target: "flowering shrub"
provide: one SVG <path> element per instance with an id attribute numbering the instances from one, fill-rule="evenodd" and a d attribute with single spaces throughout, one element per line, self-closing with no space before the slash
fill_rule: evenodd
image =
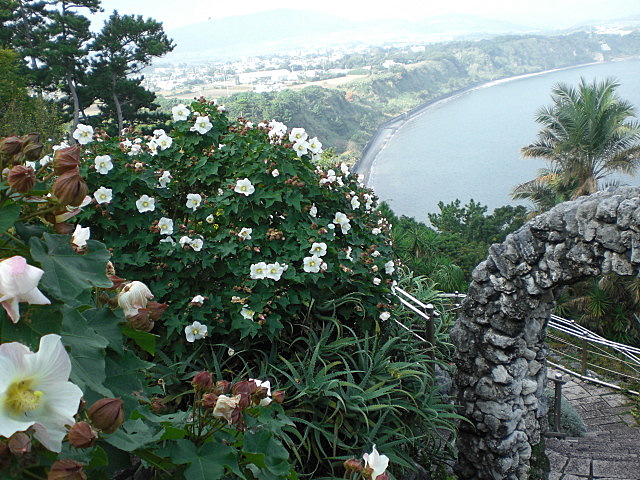
<path id="1" fill-rule="evenodd" d="M 270 383 L 257 380 L 215 383 L 209 374 L 196 374 L 185 363 L 171 371 L 176 397 L 164 397 L 163 383 L 150 372 L 162 366 L 141 359 L 157 352 L 155 337 L 149 334 L 167 306 L 152 301 L 153 293 L 139 280 L 127 282 L 115 275 L 106 245 L 91 239 L 91 227 L 68 224 L 90 202 L 80 160 L 80 146 L 60 146 L 52 157 L 41 157 L 42 147 L 36 134 L 23 137 L 10 137 L 0 142 L 0 308 L 0 476 L 8 478 L 110 478 L 116 473 L 132 478 L 140 470 L 153 470 L 154 478 L 216 479 L 232 473 L 240 478 L 265 476 L 269 478 L 296 478 L 280 439 L 282 426 L 290 424 L 280 405 L 285 394 L 270 391 Z M 92 132 L 80 128 L 76 137 L 81 144 L 91 144 Z M 96 203 L 109 203 L 112 193 L 105 188 L 94 196 Z M 114 167 L 106 157 L 96 162 L 96 170 L 109 172 Z"/>
<path id="2" fill-rule="evenodd" d="M 234 343 L 249 336 L 274 340 L 302 321 L 315 322 L 318 313 L 335 315 L 345 323 L 369 330 L 390 307 L 389 293 L 394 277 L 394 265 L 387 233 L 389 226 L 375 209 L 377 199 L 343 164 L 325 172 L 316 168 L 311 159 L 321 153 L 321 143 L 299 127 L 288 132 L 283 124 L 275 122 L 256 124 L 228 120 L 223 110 L 211 102 L 202 101 L 174 107 L 174 123 L 148 137 L 129 133 L 118 138 L 99 137 L 84 150 L 88 186 L 96 201 L 85 209 L 83 221 L 91 224 L 94 237 L 103 240 L 115 251 L 114 262 L 120 275 L 145 281 L 157 296 L 169 305 L 164 325 L 168 342 L 175 342 L 175 334 L 186 333 L 188 341 L 203 339 L 188 326 L 198 323 L 207 335 Z M 203 302 L 191 302 L 193 295 L 203 296 Z"/>

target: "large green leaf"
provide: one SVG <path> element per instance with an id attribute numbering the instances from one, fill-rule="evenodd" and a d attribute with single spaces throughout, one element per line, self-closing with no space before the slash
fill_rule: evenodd
<path id="1" fill-rule="evenodd" d="M 32 237 L 29 242 L 33 258 L 40 263 L 45 272 L 39 285 L 49 294 L 65 302 L 69 302 L 76 298 L 85 290 L 93 287 L 106 288 L 112 287 L 112 283 L 106 275 L 106 264 L 111 256 L 103 243 L 91 240 L 87 241 L 87 253 L 79 254 L 72 249 L 69 235 L 55 235 L 44 233 L 44 242 L 38 238 Z"/>
<path id="2" fill-rule="evenodd" d="M 132 452 L 147 445 L 157 442 L 163 436 L 163 430 L 153 429 L 141 419 L 127 421 L 112 434 L 106 438 L 107 443 L 115 447 L 125 451 Z"/>
<path id="3" fill-rule="evenodd" d="M 247 458 L 252 463 L 259 467 L 268 471 L 271 475 L 263 471 L 257 474 L 259 479 L 265 479 L 278 478 L 285 476 L 289 473 L 290 467 L 288 460 L 289 456 L 287 451 L 271 432 L 264 430 L 256 431 L 246 431 L 244 438 L 243 449 Z"/>
<path id="4" fill-rule="evenodd" d="M 21 205 L 12 204 L 4 207 L 0 210 L 0 233 L 7 231 L 15 222 L 19 217 L 21 210 Z"/>
<path id="5" fill-rule="evenodd" d="M 108 341 L 89 326 L 86 319 L 76 310 L 68 306 L 62 306 L 63 317 L 62 334 L 64 344 L 70 347 L 70 355 L 72 366 L 71 380 L 84 390 L 88 387 L 95 392 L 108 397 L 114 396 L 104 384 L 106 378 L 105 365 L 105 350 L 108 345 Z"/>
<path id="6" fill-rule="evenodd" d="M 232 447 L 218 443 L 207 443 L 199 449 L 190 441 L 183 439 L 175 442 L 171 449 L 171 458 L 174 463 L 179 464 L 189 464 L 185 472 L 185 478 L 192 480 L 214 480 L 222 478 L 225 473 L 226 466 L 240 478 L 245 478 L 241 473 L 238 467 L 235 451 Z"/>
<path id="7" fill-rule="evenodd" d="M 60 333 L 62 322 L 62 314 L 60 310 L 61 305 L 30 305 L 23 303 L 20 304 L 21 318 L 17 324 L 13 324 L 2 308 L 0 308 L 0 343 L 11 342 L 19 342 L 28 346 L 34 351 L 38 349 L 40 338 L 44 335 L 52 333 Z"/>

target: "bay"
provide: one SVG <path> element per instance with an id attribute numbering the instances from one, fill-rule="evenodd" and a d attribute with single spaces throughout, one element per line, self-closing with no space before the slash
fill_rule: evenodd
<path id="1" fill-rule="evenodd" d="M 387 201 L 396 214 L 411 216 L 420 221 L 427 221 L 427 213 L 438 212 L 437 202 L 449 203 L 459 198 L 463 204 L 472 199 L 488 206 L 488 211 L 504 205 L 529 204 L 512 200 L 510 194 L 514 186 L 534 178 L 538 169 L 547 165 L 540 159 L 521 159 L 520 148 L 534 142 L 540 126 L 533 120 L 539 107 L 551 104 L 551 88 L 559 82 L 576 85 L 583 76 L 588 82 L 612 77 L 620 83 L 617 92 L 620 97 L 632 103 L 640 116 L 640 59 L 602 63 L 497 81 L 433 103 L 419 114 L 404 123 L 393 135 L 375 140 L 383 144 L 373 159 L 366 180 L 381 199 Z M 639 177 L 619 177 L 619 181 L 624 184 L 640 185 Z"/>

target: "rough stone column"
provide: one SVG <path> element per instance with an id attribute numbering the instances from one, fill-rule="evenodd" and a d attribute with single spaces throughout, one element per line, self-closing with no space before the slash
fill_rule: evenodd
<path id="1" fill-rule="evenodd" d="M 556 290 L 586 278 L 613 272 L 623 275 L 637 275 L 640 263 L 640 189 L 633 186 L 608 190 L 559 205 L 530 221 L 500 244 L 491 245 L 487 259 L 478 265 L 473 272 L 473 280 L 451 335 L 456 348 L 455 359 L 457 370 L 454 379 L 457 387 L 460 412 L 469 421 L 460 423 L 456 472 L 461 479 L 527 479 L 532 447 L 539 443 L 548 408 L 541 401 L 546 382 L 545 349 L 544 341 L 547 322 L 553 306 Z"/>

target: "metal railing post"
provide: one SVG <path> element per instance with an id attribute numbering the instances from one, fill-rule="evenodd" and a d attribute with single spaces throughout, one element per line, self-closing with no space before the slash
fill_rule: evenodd
<path id="1" fill-rule="evenodd" d="M 582 340 L 582 346 L 581 367 L 581 371 L 582 375 L 586 375 L 587 371 L 588 355 L 588 343 L 587 339 L 583 337 Z"/>

